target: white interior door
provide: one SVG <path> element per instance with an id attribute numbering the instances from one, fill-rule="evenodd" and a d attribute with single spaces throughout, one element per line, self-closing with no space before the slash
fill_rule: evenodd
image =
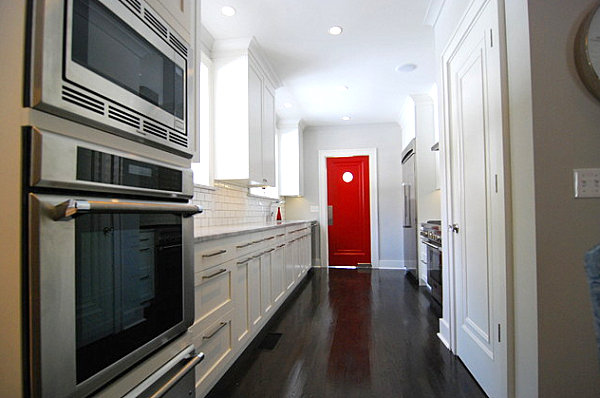
<path id="1" fill-rule="evenodd" d="M 457 227 L 449 234 L 451 247 L 449 255 L 450 269 L 454 271 L 456 316 L 455 320 L 456 352 L 489 396 L 499 398 L 508 395 L 506 327 L 506 254 L 504 178 L 504 157 L 500 51 L 498 36 L 498 6 L 495 0 L 487 3 L 455 50 L 447 65 L 448 78 L 450 125 L 449 139 L 451 199 L 449 222 Z"/>

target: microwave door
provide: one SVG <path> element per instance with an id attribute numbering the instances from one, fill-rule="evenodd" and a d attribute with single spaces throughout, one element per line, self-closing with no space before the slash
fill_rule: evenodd
<path id="1" fill-rule="evenodd" d="M 193 231 L 192 215 L 200 211 L 197 206 L 162 202 L 132 202 L 96 198 L 80 200 L 61 196 L 30 194 L 30 254 L 31 325 L 33 329 L 32 350 L 41 366 L 33 370 L 41 384 L 37 387 L 43 396 L 70 396 L 74 390 L 81 397 L 109 381 L 172 337 L 186 330 L 193 320 L 193 280 L 191 235 Z"/>
<path id="2" fill-rule="evenodd" d="M 162 123 L 174 127 L 175 120 L 185 121 L 185 74 L 187 67 L 186 60 L 150 29 L 147 25 L 138 23 L 136 16 L 128 12 L 116 13 L 122 5 L 115 2 L 110 3 L 112 10 L 97 0 L 70 1 L 67 10 L 66 41 L 64 51 L 65 79 L 134 109 L 143 109 L 145 114 Z M 134 114 L 130 115 L 120 112 L 113 116 L 137 125 Z"/>

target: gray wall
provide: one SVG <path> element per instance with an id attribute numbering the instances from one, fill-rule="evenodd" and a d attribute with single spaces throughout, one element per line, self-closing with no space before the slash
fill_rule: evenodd
<path id="1" fill-rule="evenodd" d="M 307 127 L 304 131 L 304 198 L 286 198 L 286 219 L 318 219 L 318 213 L 310 213 L 310 206 L 319 206 L 318 167 L 318 150 L 377 148 L 378 168 L 379 221 L 380 253 L 380 266 L 402 266 L 403 251 L 401 246 L 402 238 L 401 152 L 402 151 L 401 132 L 399 124 L 381 124 L 346 126 L 314 127 Z"/>
<path id="2" fill-rule="evenodd" d="M 591 96 L 581 83 L 575 68 L 573 52 L 576 31 L 585 16 L 598 2 L 594 0 L 528 0 L 530 33 L 534 162 L 537 275 L 539 373 L 539 396 L 562 396 L 597 397 L 600 391 L 600 371 L 594 335 L 589 288 L 583 266 L 583 259 L 587 250 L 600 243 L 600 199 L 573 199 L 573 168 L 600 167 L 600 102 Z"/>

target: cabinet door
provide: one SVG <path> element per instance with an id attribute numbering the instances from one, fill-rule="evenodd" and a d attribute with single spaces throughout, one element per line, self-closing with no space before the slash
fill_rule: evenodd
<path id="1" fill-rule="evenodd" d="M 248 265 L 249 261 L 242 260 L 237 262 L 234 266 L 232 293 L 233 306 L 234 310 L 232 321 L 232 330 L 234 338 L 234 341 L 237 345 L 248 337 L 249 333 L 248 299 Z"/>
<path id="2" fill-rule="evenodd" d="M 285 288 L 290 289 L 294 285 L 295 279 L 295 260 L 297 249 L 296 241 L 290 241 L 285 247 Z"/>
<path id="3" fill-rule="evenodd" d="M 285 259 L 284 254 L 284 245 L 280 245 L 272 252 L 271 257 L 271 297 L 273 298 L 273 302 L 278 302 L 281 298 L 283 296 L 284 290 Z"/>
<path id="4" fill-rule="evenodd" d="M 262 174 L 263 182 L 270 186 L 276 186 L 275 157 L 275 96 L 274 89 L 265 81 L 263 88 L 263 104 L 262 127 Z"/>
<path id="5" fill-rule="evenodd" d="M 261 308 L 262 313 L 265 314 L 271 310 L 272 306 L 271 286 L 272 268 L 272 258 L 271 258 L 274 248 L 262 254 L 260 258 L 260 275 L 261 281 L 260 286 Z"/>
<path id="6" fill-rule="evenodd" d="M 251 324 L 251 331 L 262 320 L 261 301 L 261 257 L 254 257 L 248 263 L 248 311 Z"/>
<path id="7" fill-rule="evenodd" d="M 254 183 L 263 183 L 262 156 L 262 140 L 261 136 L 262 122 L 262 91 L 263 83 L 261 75 L 254 67 L 251 63 L 249 63 L 248 74 L 248 100 L 249 144 L 249 179 Z M 236 143 L 230 143 L 232 146 Z"/>

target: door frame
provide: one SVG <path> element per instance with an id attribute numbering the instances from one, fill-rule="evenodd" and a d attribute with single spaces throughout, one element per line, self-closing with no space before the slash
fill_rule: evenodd
<path id="1" fill-rule="evenodd" d="M 379 267 L 379 230 L 378 213 L 377 152 L 377 148 L 364 148 L 362 149 L 347 149 L 325 150 L 319 150 L 319 217 L 321 244 L 321 266 L 329 268 L 328 226 L 327 201 L 327 171 L 326 158 L 338 158 L 358 156 L 368 156 L 369 160 L 370 225 L 371 257 L 371 261 L 372 267 Z"/>

